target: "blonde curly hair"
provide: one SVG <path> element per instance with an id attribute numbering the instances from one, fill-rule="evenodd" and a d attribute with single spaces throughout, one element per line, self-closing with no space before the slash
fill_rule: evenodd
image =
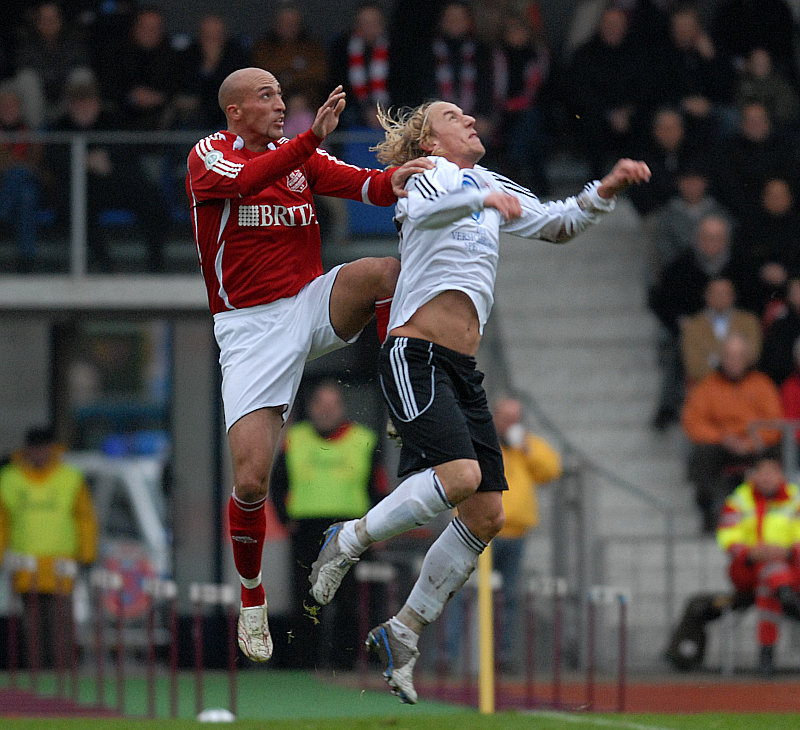
<path id="1" fill-rule="evenodd" d="M 410 160 L 430 154 L 429 150 L 424 150 L 421 146 L 430 133 L 430 127 L 427 122 L 429 109 L 439 100 L 433 100 L 424 103 L 414 108 L 404 107 L 397 109 L 384 109 L 379 104 L 377 112 L 378 121 L 386 132 L 384 140 L 371 148 L 376 154 L 378 161 L 387 166 L 399 166 Z"/>

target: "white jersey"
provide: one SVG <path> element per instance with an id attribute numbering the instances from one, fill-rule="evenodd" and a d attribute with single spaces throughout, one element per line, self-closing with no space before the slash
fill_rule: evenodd
<path id="1" fill-rule="evenodd" d="M 598 213 L 612 211 L 616 201 L 601 198 L 597 193 L 598 181 L 588 184 L 580 194 L 561 201 L 543 203 L 529 190 L 505 177 L 480 166 L 463 169 L 442 157 L 432 156 L 435 167 L 411 178 L 407 183 L 408 197 L 400 198 L 396 205 L 395 219 L 400 228 L 399 250 L 401 258 L 401 270 L 391 307 L 389 330 L 405 324 L 420 307 L 445 290 L 458 290 L 468 295 L 477 309 L 481 334 L 493 305 L 501 231 L 521 237 L 559 243 L 569 240 L 598 220 Z M 522 206 L 522 216 L 506 222 L 496 208 L 484 208 L 485 197 L 492 192 L 502 192 L 517 196 Z"/>

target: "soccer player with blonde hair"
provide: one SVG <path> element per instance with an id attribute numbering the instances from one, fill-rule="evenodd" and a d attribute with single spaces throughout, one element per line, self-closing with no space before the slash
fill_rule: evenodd
<path id="1" fill-rule="evenodd" d="M 475 360 L 483 330 L 492 307 L 501 232 L 556 243 L 568 241 L 614 208 L 614 195 L 629 185 L 648 181 L 650 172 L 645 163 L 622 158 L 603 179 L 589 183 L 579 195 L 544 204 L 530 190 L 477 164 L 486 151 L 475 129 L 475 119 L 450 102 L 436 101 L 398 112 L 379 114 L 386 137 L 376 148 L 379 161 L 393 166 L 426 154 L 436 166 L 412 176 L 406 184 L 407 196 L 397 201 L 395 218 L 400 230 L 401 269 L 390 312 L 389 334 L 380 351 L 379 378 L 393 421 L 403 442 L 398 471 L 405 481 L 360 519 L 330 525 L 310 576 L 312 597 L 323 606 L 331 600 L 344 574 L 369 545 L 431 521 L 438 513 L 457 507 L 457 514 L 427 552 L 418 579 L 400 612 L 368 633 L 367 645 L 380 656 L 388 685 L 403 702 L 415 703 L 418 697 L 413 685 L 413 668 L 418 656 L 417 642 L 422 629 L 440 615 L 448 599 L 463 586 L 477 564 L 479 555 L 503 525 L 502 491 L 507 489 L 500 446 Z"/>

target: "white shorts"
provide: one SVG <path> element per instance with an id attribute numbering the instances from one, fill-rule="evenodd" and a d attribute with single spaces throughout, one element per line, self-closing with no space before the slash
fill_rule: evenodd
<path id="1" fill-rule="evenodd" d="M 292 406 L 302 378 L 305 362 L 347 345 L 335 332 L 330 321 L 329 306 L 330 296 L 340 265 L 306 285 L 297 295 L 263 305 L 219 313 L 214 316 L 214 334 L 219 347 L 222 376 L 222 396 L 227 430 L 245 414 L 267 407 L 285 406 L 284 421 Z"/>

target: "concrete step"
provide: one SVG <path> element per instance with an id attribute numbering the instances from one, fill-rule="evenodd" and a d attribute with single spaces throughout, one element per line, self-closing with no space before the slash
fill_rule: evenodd
<path id="1" fill-rule="evenodd" d="M 597 544 L 593 550 L 603 583 L 630 587 L 633 593 L 630 609 L 630 665 L 652 668 L 659 664 L 677 609 L 690 594 L 708 586 L 726 586 L 725 558 L 712 539 L 700 538 L 700 522 L 691 485 L 685 482 L 685 444 L 677 427 L 666 432 L 652 432 L 650 422 L 660 386 L 656 347 L 657 323 L 646 307 L 644 279 L 646 253 L 640 220 L 628 201 L 621 199 L 613 213 L 564 247 L 503 237 L 492 325 L 501 335 L 511 387 L 531 396 L 548 422 L 560 431 L 567 444 L 605 471 L 588 471 L 585 481 Z M 546 536 L 555 519 L 553 496 L 559 485 L 539 490 L 542 527 L 526 548 L 526 559 L 541 570 L 551 566 L 551 543 Z M 676 532 L 675 595 L 666 597 L 665 516 L 658 504 L 671 511 Z"/>
<path id="2" fill-rule="evenodd" d="M 652 407 L 645 404 L 655 401 L 657 390 L 646 383 L 632 378 L 625 389 L 613 394 L 594 395 L 588 387 L 579 393 L 566 384 L 557 382 L 548 382 L 527 375 L 518 379 L 519 387 L 533 394 L 543 412 L 556 421 L 561 429 L 567 433 L 589 429 L 594 431 L 609 426 L 620 431 L 628 429 L 640 430 L 649 429 Z"/>
<path id="3" fill-rule="evenodd" d="M 630 309 L 609 310 L 601 309 L 574 309 L 550 313 L 545 316 L 538 316 L 530 312 L 512 309 L 504 313 L 502 326 L 510 346 L 535 346 L 544 343 L 583 343 L 587 345 L 600 345 L 610 342 L 621 344 L 634 342 L 642 346 L 648 342 L 654 342 L 655 328 L 652 318 Z"/>
<path id="4" fill-rule="evenodd" d="M 532 353 L 530 367 L 542 375 L 564 373 L 573 377 L 576 386 L 580 386 L 583 378 L 588 374 L 594 373 L 602 377 L 607 386 L 598 392 L 607 391 L 611 392 L 631 374 L 644 375 L 657 382 L 659 375 L 651 342 L 646 338 L 639 339 L 617 338 L 595 342 L 585 337 L 556 340 L 552 338 L 520 338 L 507 345 L 507 351 L 517 356 L 527 351 Z"/>
<path id="5" fill-rule="evenodd" d="M 545 396 L 535 392 L 537 400 L 543 411 L 549 414 L 556 414 L 560 426 L 566 434 L 572 434 L 575 429 L 596 429 L 608 426 L 638 430 L 646 424 L 650 414 L 643 408 L 642 399 L 650 393 L 649 389 L 627 391 L 625 398 L 621 393 L 616 397 L 598 397 L 589 392 L 578 393 L 541 384 L 548 388 Z"/>

